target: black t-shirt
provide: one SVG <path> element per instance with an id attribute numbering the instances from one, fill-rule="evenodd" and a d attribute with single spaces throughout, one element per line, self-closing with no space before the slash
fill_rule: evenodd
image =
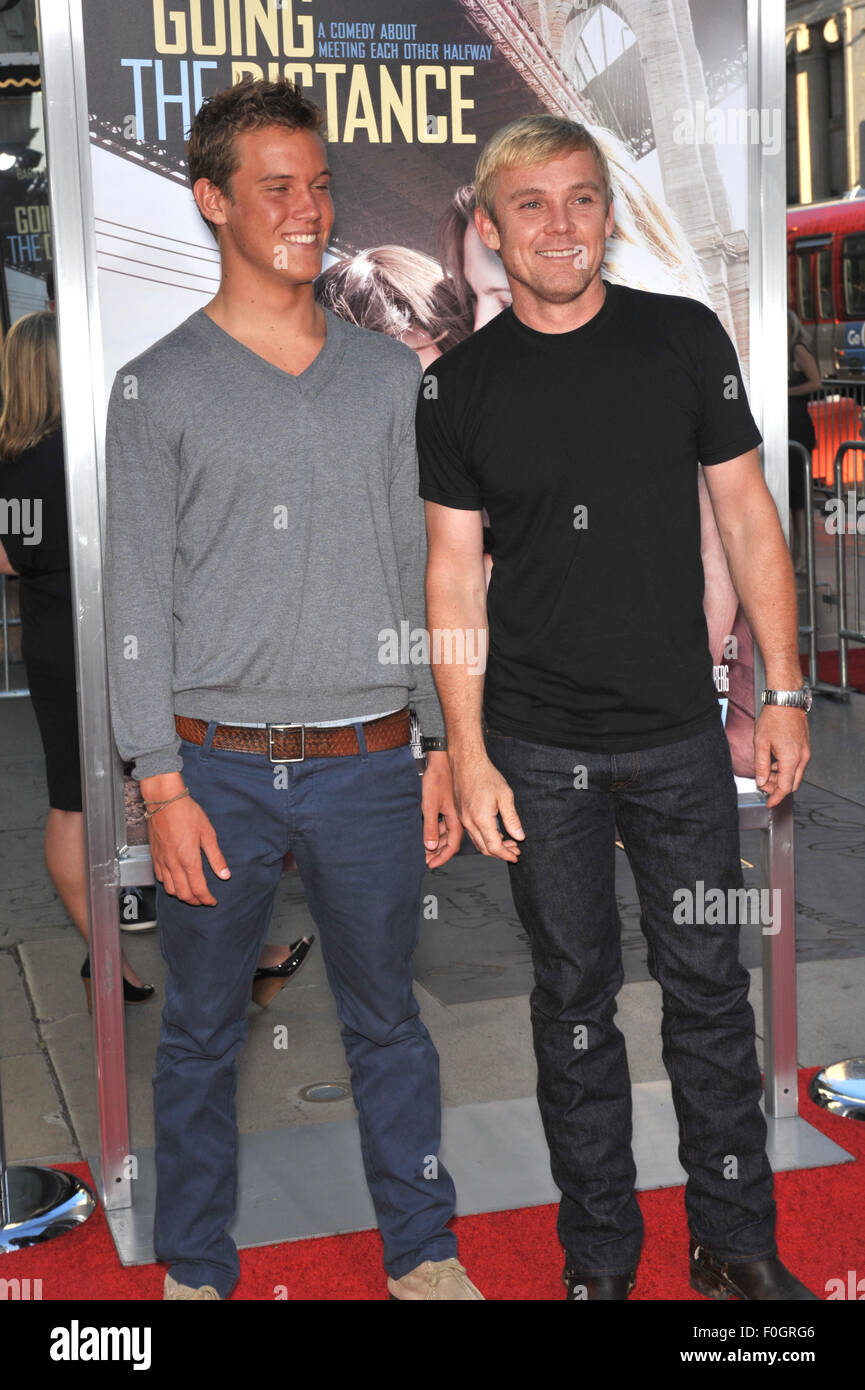
<path id="1" fill-rule="evenodd" d="M 506 310 L 427 369 L 416 412 L 422 497 L 456 509 L 487 510 L 495 539 L 488 605 L 490 640 L 484 691 L 484 715 L 490 727 L 529 741 L 592 751 L 625 751 L 666 744 L 699 732 L 720 718 L 704 616 L 698 469 L 740 456 L 760 444 L 733 346 L 715 313 L 696 301 L 607 284 L 604 306 L 584 327 L 560 335 L 536 332 Z"/>

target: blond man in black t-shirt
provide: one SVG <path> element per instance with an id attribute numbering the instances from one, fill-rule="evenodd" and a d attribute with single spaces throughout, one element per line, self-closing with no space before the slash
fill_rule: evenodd
<path id="1" fill-rule="evenodd" d="M 778 515 L 761 473 L 759 444 L 734 349 L 715 314 L 698 302 L 605 284 L 601 271 L 615 216 L 605 156 L 586 129 L 563 118 L 539 116 L 516 121 L 492 138 L 478 164 L 476 225 L 483 243 L 502 257 L 514 305 L 428 369 L 418 405 L 418 442 L 430 545 L 427 584 L 429 627 L 474 634 L 470 648 L 490 651 L 486 669 L 444 660 L 435 665 L 460 817 L 479 851 L 508 862 L 515 905 L 532 944 L 536 981 L 531 1004 L 540 1106 L 561 1201 L 559 1223 L 569 1300 L 625 1300 L 634 1286 L 642 1236 L 631 1148 L 631 1095 L 624 1041 L 613 1021 L 622 972 L 614 882 L 614 840 L 617 827 L 637 881 L 650 971 L 662 986 L 664 1059 L 672 1084 L 687 1182 L 691 1285 L 711 1298 L 815 1299 L 779 1260 L 748 976 L 738 959 L 738 939 L 743 907 L 736 787 L 714 684 L 704 612 L 697 469 L 701 462 L 736 591 L 760 646 L 772 692 L 755 728 L 756 781 L 773 807 L 798 786 L 808 761 L 807 691 L 800 688 L 795 583 Z M 482 508 L 496 538 L 490 595 L 485 592 L 482 543 Z"/>

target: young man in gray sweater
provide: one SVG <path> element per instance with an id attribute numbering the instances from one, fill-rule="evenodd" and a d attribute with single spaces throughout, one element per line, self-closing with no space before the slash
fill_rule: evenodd
<path id="1" fill-rule="evenodd" d="M 216 298 L 117 373 L 107 425 L 107 606 L 112 717 L 118 749 L 134 766 L 147 807 L 167 986 L 155 1077 L 157 1196 L 154 1248 L 168 1267 L 166 1299 L 227 1299 L 239 1275 L 237 1250 L 227 1231 L 236 1207 L 235 1059 L 244 1041 L 251 979 L 267 933 L 285 852 L 296 857 L 339 1013 L 357 1110 L 366 1175 L 382 1233 L 390 1296 L 396 1299 L 481 1299 L 456 1257 L 453 1182 L 441 1163 L 438 1059 L 413 997 L 411 958 L 417 940 L 423 872 L 450 859 L 460 842 L 439 707 L 428 666 L 387 664 L 402 622 L 424 628 L 425 535 L 414 439 L 414 409 L 421 367 L 408 347 L 349 325 L 314 303 L 313 287 L 334 220 L 321 114 L 291 83 L 246 81 L 207 100 L 193 122 L 188 148 L 190 180 L 199 209 L 219 240 L 222 278 Z M 410 746 L 410 702 L 435 749 L 420 780 Z"/>

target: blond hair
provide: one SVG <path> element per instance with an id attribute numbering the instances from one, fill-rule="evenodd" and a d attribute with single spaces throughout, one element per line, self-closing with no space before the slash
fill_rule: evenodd
<path id="1" fill-rule="evenodd" d="M 606 129 L 595 128 L 594 135 L 604 154 L 611 175 L 615 207 L 615 227 L 607 243 L 603 272 L 606 279 L 633 288 L 694 298 L 712 308 L 712 300 L 700 260 L 674 212 L 651 193 L 640 176 L 638 165 L 625 145 Z"/>
<path id="2" fill-rule="evenodd" d="M 696 298 L 712 308 L 712 300 L 700 260 L 674 213 L 646 188 L 636 162 L 623 142 L 603 127 L 592 127 L 551 115 L 524 117 L 502 128 L 490 140 L 478 162 L 474 192 L 476 204 L 491 215 L 497 177 L 502 168 L 552 159 L 569 150 L 587 149 L 595 155 L 606 199 L 615 201 L 615 226 L 606 246 L 603 273 L 606 280 L 636 289 Z M 482 196 L 479 183 L 483 178 L 485 191 Z M 460 211 L 469 204 L 464 197 Z"/>
<path id="3" fill-rule="evenodd" d="M 11 462 L 22 452 L 36 444 L 61 422 L 61 404 L 55 314 L 42 310 L 23 316 L 13 323 L 7 334 L 2 353 L 2 380 L 3 406 L 0 415 L 0 459 Z"/>
<path id="4" fill-rule="evenodd" d="M 612 200 L 610 172 L 604 152 L 598 142 L 586 127 L 570 119 L 549 114 L 540 114 L 518 118 L 495 133 L 484 148 L 477 165 L 475 176 L 475 194 L 477 206 L 495 222 L 494 198 L 497 180 L 503 170 L 521 166 L 541 165 L 569 152 L 586 151 L 595 156 L 607 210 Z"/>
<path id="5" fill-rule="evenodd" d="M 420 330 L 443 352 L 464 339 L 470 329 L 470 321 L 465 322 L 454 288 L 443 278 L 438 264 L 422 252 L 396 245 L 385 245 L 368 249 L 328 267 L 315 281 L 315 296 L 320 303 L 348 322 L 399 339 L 412 330 Z"/>

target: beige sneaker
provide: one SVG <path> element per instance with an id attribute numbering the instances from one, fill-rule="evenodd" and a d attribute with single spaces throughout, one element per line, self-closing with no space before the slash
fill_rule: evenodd
<path id="1" fill-rule="evenodd" d="M 179 1283 L 168 1273 L 165 1279 L 163 1300 L 220 1300 L 220 1296 L 213 1286 L 207 1285 L 195 1288 Z"/>
<path id="2" fill-rule="evenodd" d="M 469 1279 L 463 1266 L 454 1257 L 443 1261 L 426 1261 L 399 1279 L 388 1278 L 388 1290 L 392 1300 L 486 1300 Z"/>

